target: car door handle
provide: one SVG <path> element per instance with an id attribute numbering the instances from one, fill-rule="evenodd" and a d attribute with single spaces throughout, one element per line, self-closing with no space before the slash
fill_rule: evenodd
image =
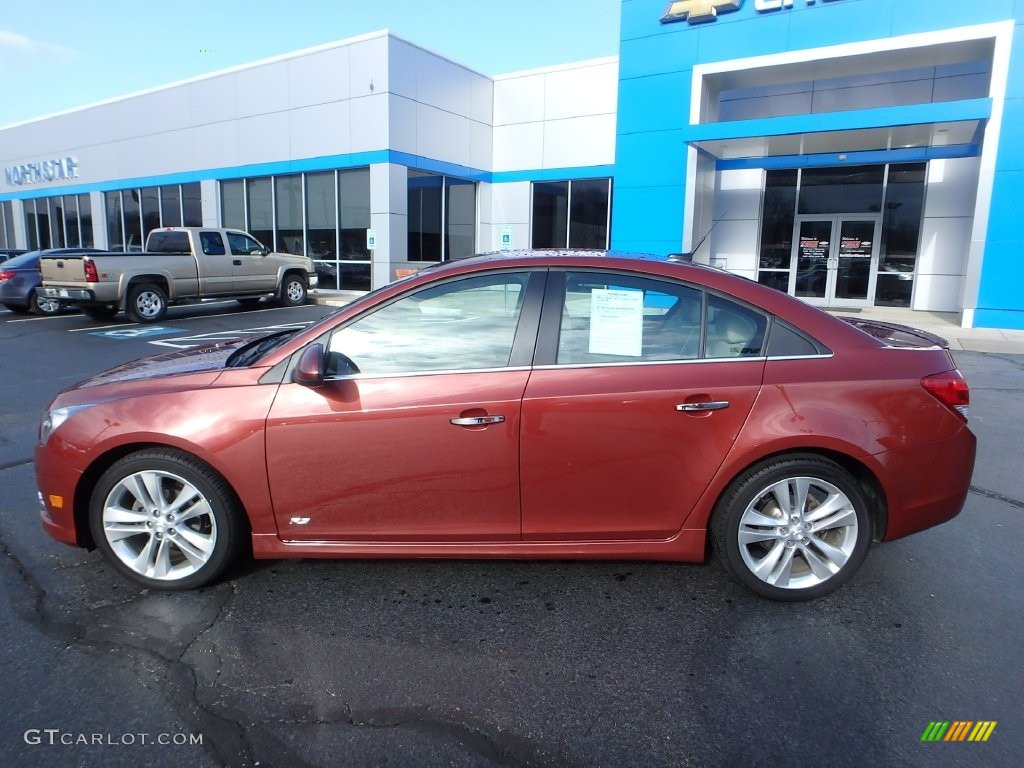
<path id="1" fill-rule="evenodd" d="M 484 416 L 464 417 L 454 418 L 450 419 L 450 423 L 457 426 L 479 426 L 491 424 L 503 423 L 506 418 L 502 415 L 486 415 Z"/>
<path id="2" fill-rule="evenodd" d="M 676 405 L 675 408 L 677 411 L 690 412 L 703 412 L 723 409 L 729 407 L 730 401 L 712 401 L 706 402 L 685 403 Z"/>
<path id="3" fill-rule="evenodd" d="M 241 266 L 242 264 L 242 260 L 238 259 L 234 259 L 232 263 L 236 266 Z"/>

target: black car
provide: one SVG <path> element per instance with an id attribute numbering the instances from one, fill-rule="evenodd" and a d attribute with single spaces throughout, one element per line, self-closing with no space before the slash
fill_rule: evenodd
<path id="1" fill-rule="evenodd" d="M 42 315 L 53 315 L 59 313 L 63 307 L 58 301 L 38 296 L 36 289 L 41 285 L 41 279 L 39 263 L 41 255 L 91 253 L 104 251 L 91 248 L 57 248 L 24 252 L 12 257 L 0 264 L 0 304 L 14 312 L 22 314 L 32 312 Z"/>

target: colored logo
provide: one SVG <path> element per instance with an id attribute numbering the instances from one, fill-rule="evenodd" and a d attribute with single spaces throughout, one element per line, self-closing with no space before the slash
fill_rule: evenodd
<path id="1" fill-rule="evenodd" d="M 742 0 L 677 0 L 670 2 L 665 14 L 661 19 L 662 24 L 684 20 L 692 24 L 696 23 L 712 21 L 716 19 L 719 13 L 734 11 L 739 9 Z"/>
<path id="2" fill-rule="evenodd" d="M 997 721 L 931 721 L 920 738 L 921 742 L 936 742 L 940 741 L 953 742 L 969 741 L 974 742 L 983 742 L 988 740 L 997 725 Z"/>

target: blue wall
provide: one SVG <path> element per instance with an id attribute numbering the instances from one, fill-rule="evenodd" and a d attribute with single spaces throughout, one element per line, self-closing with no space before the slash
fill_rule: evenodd
<path id="1" fill-rule="evenodd" d="M 996 172 L 975 322 L 978 326 L 1024 328 L 1024 235 L 1019 224 L 1024 204 L 1024 145 L 1015 127 L 1024 124 L 1024 53 L 1019 42 L 1024 14 L 1024 2 L 1001 0 L 967 3 L 960 0 L 818 0 L 809 6 L 806 0 L 792 0 L 792 7 L 758 13 L 752 0 L 742 0 L 739 10 L 724 12 L 712 21 L 693 24 L 683 21 L 663 25 L 660 20 L 669 4 L 667 0 L 623 0 L 622 7 L 616 162 L 612 235 L 614 248 L 666 253 L 679 250 L 683 239 L 687 139 L 693 65 L 733 59 L 1015 19 L 1017 24 Z"/>

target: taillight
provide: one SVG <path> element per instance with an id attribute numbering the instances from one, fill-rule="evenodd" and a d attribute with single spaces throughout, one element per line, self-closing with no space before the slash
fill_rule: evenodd
<path id="1" fill-rule="evenodd" d="M 95 263 L 90 258 L 84 258 L 83 262 L 85 278 L 87 282 L 99 282 L 98 274 Z"/>
<path id="2" fill-rule="evenodd" d="M 0 282 L 12 279 L 15 275 L 15 271 L 11 271 L 0 271 Z"/>
<path id="3" fill-rule="evenodd" d="M 968 383 L 959 371 L 953 370 L 924 377 L 921 381 L 923 387 L 941 402 L 967 420 L 969 413 L 969 406 L 970 400 Z"/>

